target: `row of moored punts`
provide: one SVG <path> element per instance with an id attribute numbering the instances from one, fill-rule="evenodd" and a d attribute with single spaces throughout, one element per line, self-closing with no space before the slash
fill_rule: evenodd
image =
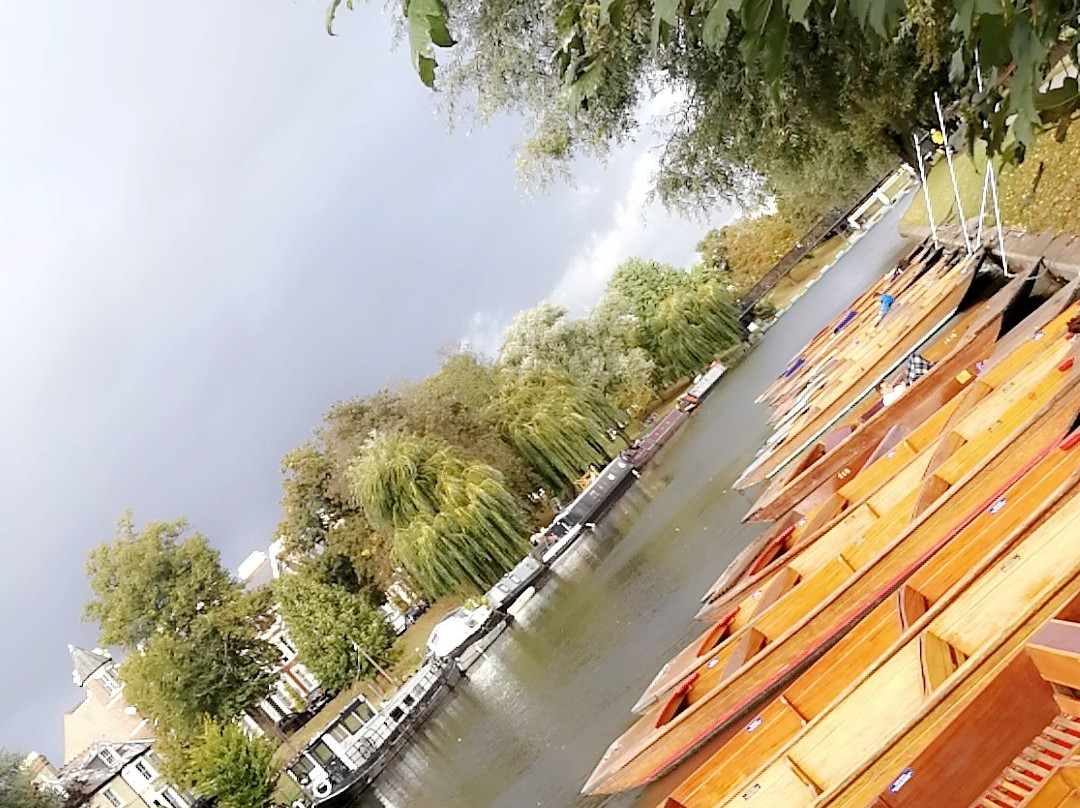
<path id="1" fill-rule="evenodd" d="M 1080 806 L 1080 370 L 1077 366 L 1080 279 L 1056 278 L 1039 265 L 1008 275 L 988 253 L 966 254 L 922 243 L 811 340 L 759 399 L 772 407 L 773 434 L 736 485 L 765 484 L 746 519 L 772 522 L 702 598 L 702 632 L 660 670 L 632 709 L 637 718 L 611 745 L 584 786 L 587 793 L 613 793 L 654 783 L 657 808 L 719 808 L 725 806 L 896 808 L 903 806 Z"/>

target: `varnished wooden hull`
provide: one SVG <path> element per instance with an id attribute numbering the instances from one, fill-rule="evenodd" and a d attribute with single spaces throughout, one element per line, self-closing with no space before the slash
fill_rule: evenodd
<path id="1" fill-rule="evenodd" d="M 881 409 L 854 430 L 849 437 L 814 463 L 806 465 L 781 486 L 771 485 L 751 508 L 743 521 L 774 520 L 794 506 L 811 491 L 818 489 L 823 482 L 851 467 L 852 463 L 867 446 L 877 444 L 891 429 L 898 428 L 905 431 L 923 420 L 966 387 L 964 371 L 972 368 L 975 363 L 990 356 L 1000 331 L 1005 311 L 1014 304 L 1028 282 L 1027 275 L 1021 274 L 981 307 L 980 315 L 969 325 L 953 346 L 916 385 L 891 407 Z M 1068 301 L 1058 297 L 1039 308 L 1043 315 L 1057 315 Z M 1041 323 L 1024 323 L 1017 327 L 1030 334 L 1046 322 L 1044 318 Z"/>
<path id="2" fill-rule="evenodd" d="M 901 639 L 931 608 L 940 610 L 958 596 L 971 581 L 1003 558 L 1042 516 L 1073 489 L 1080 475 L 1080 463 L 1065 451 L 1056 451 L 1056 439 L 1036 465 L 1000 494 L 1010 508 L 992 513 L 985 509 L 932 559 L 909 579 L 896 596 L 880 604 L 849 633 L 763 709 L 669 796 L 682 808 L 710 808 L 728 798 L 778 750 L 795 738 L 805 724 L 822 713 L 834 699 L 840 696 L 854 678 Z"/>
<path id="3" fill-rule="evenodd" d="M 940 279 L 941 296 L 918 313 L 913 322 L 905 323 L 906 330 L 897 334 L 887 331 L 877 338 L 883 343 L 881 351 L 872 351 L 866 357 L 839 374 L 849 374 L 828 384 L 827 392 L 813 399 L 814 403 L 807 414 L 795 417 L 789 431 L 779 443 L 765 450 L 733 485 L 737 488 L 747 488 L 772 476 L 805 449 L 807 445 L 824 432 L 948 319 L 965 297 L 975 274 L 973 262 L 966 261 L 953 268 Z"/>
<path id="4" fill-rule="evenodd" d="M 831 322 L 814 335 L 787 364 L 785 372 L 758 397 L 758 402 L 767 402 L 780 410 L 780 402 L 804 385 L 823 355 L 827 354 L 840 335 L 843 339 L 877 316 L 877 305 L 881 293 L 887 290 L 894 294 L 907 287 L 924 271 L 943 257 L 944 251 L 927 242 L 915 247 L 902 261 L 908 268 L 899 281 L 889 276 L 882 277 L 836 315 Z"/>
<path id="5" fill-rule="evenodd" d="M 926 513 L 887 548 L 853 575 L 850 559 L 841 559 L 818 574 L 815 585 L 792 590 L 800 595 L 782 600 L 743 631 L 743 636 L 728 641 L 726 663 L 719 654 L 697 671 L 698 678 L 646 713 L 633 727 L 611 746 L 585 787 L 586 793 L 605 793 L 639 786 L 661 774 L 704 741 L 743 718 L 809 666 L 955 536 L 955 531 L 968 518 L 974 518 L 988 493 L 998 489 L 1036 454 L 1049 435 L 1066 430 L 1080 408 L 1071 373 L 1069 382 L 1043 410 L 1010 434 L 1024 434 L 1028 440 L 1009 442 L 979 462 L 976 469 L 956 481 L 955 492 Z M 728 667 L 741 662 L 740 645 L 756 641 L 758 637 L 774 638 L 733 671 Z M 973 445 L 958 453 L 952 471 L 975 465 L 973 456 L 985 451 L 985 447 Z M 816 591 L 824 600 L 807 612 L 807 601 Z"/>
<path id="6" fill-rule="evenodd" d="M 1024 391 L 1024 385 L 1036 382 L 1049 375 L 1068 347 L 1062 340 L 1072 309 L 1067 309 L 1049 322 L 1040 321 L 1038 328 L 1020 326 L 1008 335 L 1008 353 L 974 382 L 962 395 L 951 399 L 880 458 L 839 489 L 842 513 L 819 524 L 812 515 L 803 526 L 796 553 L 827 536 L 835 543 L 838 530 L 867 530 L 897 499 L 889 491 L 903 490 L 915 484 L 909 475 L 925 473 L 908 468 L 911 463 L 922 462 L 925 468 L 935 469 L 943 458 L 923 456 L 927 447 L 935 441 L 951 452 L 956 444 L 955 420 L 975 410 L 993 417 L 987 423 L 992 426 L 995 413 Z M 716 620 L 736 603 L 750 585 L 764 585 L 764 575 L 758 575 L 726 592 L 722 587 L 731 584 L 722 577 L 703 597 L 704 605 L 697 615 L 702 620 Z M 931 493 L 940 494 L 940 490 L 923 490 L 924 507 Z M 828 552 L 841 552 L 838 546 Z M 783 561 L 791 562 L 790 553 Z M 767 575 L 775 566 L 765 569 Z"/>
<path id="7" fill-rule="evenodd" d="M 1080 555 L 1076 552 L 1075 537 L 1080 534 L 1080 497 L 1075 492 L 1009 553 L 1008 558 L 977 580 L 919 631 L 880 659 L 841 696 L 739 787 L 733 797 L 715 806 L 802 808 L 813 806 L 867 806 L 889 787 L 905 786 L 903 764 L 924 752 L 1011 664 L 1025 641 L 1049 618 L 1066 610 L 1074 612 L 1080 595 Z"/>

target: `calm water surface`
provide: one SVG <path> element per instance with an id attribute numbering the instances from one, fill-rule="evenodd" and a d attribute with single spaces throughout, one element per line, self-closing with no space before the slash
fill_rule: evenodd
<path id="1" fill-rule="evenodd" d="M 767 436 L 766 410 L 753 400 L 783 368 L 786 362 L 827 320 L 890 266 L 907 246 L 895 230 L 906 203 L 899 204 L 784 315 L 740 366 L 731 371 L 673 442 L 599 526 L 560 560 L 555 574 L 512 627 L 477 664 L 406 751 L 355 804 L 356 808 L 615 808 L 655 804 L 660 795 L 634 793 L 603 797 L 581 797 L 580 788 L 610 742 L 633 722 L 629 709 L 660 667 L 704 628 L 693 620 L 700 596 L 762 526 L 739 523 L 754 498 L 729 487 Z"/>

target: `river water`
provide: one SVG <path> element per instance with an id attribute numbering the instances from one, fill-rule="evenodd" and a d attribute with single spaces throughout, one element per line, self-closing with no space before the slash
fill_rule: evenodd
<path id="1" fill-rule="evenodd" d="M 766 408 L 753 402 L 801 346 L 862 289 L 887 270 L 907 245 L 896 233 L 907 199 L 898 204 L 783 316 L 739 366 L 730 372 L 678 435 L 594 531 L 579 541 L 558 563 L 555 573 L 514 624 L 476 665 L 401 756 L 355 804 L 354 808 L 625 808 L 656 804 L 661 794 L 632 793 L 605 797 L 582 797 L 578 791 L 610 742 L 633 722 L 629 709 L 663 663 L 705 628 L 693 619 L 701 595 L 763 526 L 740 524 L 754 497 L 729 487 L 768 435 Z"/>

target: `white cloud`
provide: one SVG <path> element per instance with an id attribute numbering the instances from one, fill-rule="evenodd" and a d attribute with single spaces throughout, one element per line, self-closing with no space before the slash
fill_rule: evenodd
<path id="1" fill-rule="evenodd" d="M 730 208 L 718 209 L 706 222 L 692 221 L 673 214 L 656 201 L 649 198 L 658 164 L 658 158 L 653 150 L 639 153 L 634 160 L 626 190 L 614 208 L 607 224 L 593 231 L 571 259 L 551 294 L 551 300 L 577 313 L 583 313 L 596 302 L 617 266 L 632 257 L 656 260 L 686 268 L 696 260 L 696 244 L 708 229 L 722 226 L 736 218 L 737 212 Z"/>
<path id="2" fill-rule="evenodd" d="M 463 347 L 489 357 L 493 358 L 497 355 L 507 328 L 509 324 L 509 318 L 489 312 L 479 311 L 474 313 L 469 325 L 466 336 L 462 341 Z"/>

